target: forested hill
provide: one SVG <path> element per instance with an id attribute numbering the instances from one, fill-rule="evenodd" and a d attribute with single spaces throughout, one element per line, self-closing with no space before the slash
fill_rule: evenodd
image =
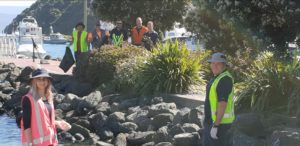
<path id="1" fill-rule="evenodd" d="M 16 29 L 19 23 L 24 17 L 28 16 L 32 16 L 37 20 L 39 27 L 40 25 L 43 29 L 43 34 L 49 34 L 49 29 L 52 25 L 54 32 L 59 32 L 63 34 L 70 35 L 72 32 L 74 27 L 79 21 L 83 21 L 83 0 L 37 0 L 31 7 L 26 9 L 20 14 L 15 18 L 13 20 L 5 29 L 4 32 L 7 33 L 11 33 L 13 29 L 12 28 Z M 94 27 L 96 21 L 96 17 L 89 14 L 88 19 L 88 30 L 91 31 Z"/>

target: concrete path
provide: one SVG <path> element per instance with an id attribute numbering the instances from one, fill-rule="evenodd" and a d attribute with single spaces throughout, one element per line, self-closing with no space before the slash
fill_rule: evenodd
<path id="1" fill-rule="evenodd" d="M 5 63 L 5 64 L 9 63 L 13 63 L 17 66 L 23 68 L 27 66 L 38 67 L 44 68 L 50 72 L 52 73 L 59 74 L 66 74 L 71 75 L 72 73 L 72 67 L 71 70 L 70 68 L 68 72 L 64 73 L 63 70 L 59 68 L 60 61 L 48 60 L 47 60 L 49 64 L 40 64 L 40 59 L 35 59 L 35 62 L 31 59 L 11 58 L 3 57 L 1 57 L 0 60 L 1 63 Z"/>

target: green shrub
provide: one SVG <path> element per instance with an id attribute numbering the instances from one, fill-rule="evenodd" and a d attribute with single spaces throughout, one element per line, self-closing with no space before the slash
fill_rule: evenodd
<path id="1" fill-rule="evenodd" d="M 166 43 L 164 44 L 160 44 L 157 48 L 153 50 L 152 54 L 149 58 L 146 63 L 143 64 L 140 68 L 140 72 L 139 79 L 137 87 L 142 94 L 149 94 L 170 93 L 185 93 L 189 91 L 190 86 L 194 84 L 198 84 L 201 80 L 199 71 L 200 71 L 199 59 L 195 58 L 192 58 L 190 53 L 186 46 L 180 46 L 178 42 L 173 43 L 175 44 Z"/>
<path id="2" fill-rule="evenodd" d="M 87 72 L 88 81 L 94 85 L 96 87 L 103 84 L 112 84 L 110 83 L 114 78 L 114 76 L 118 66 L 123 63 L 128 61 L 128 59 L 133 59 L 140 56 L 144 56 L 146 52 L 144 49 L 135 46 L 129 45 L 123 45 L 122 48 L 115 47 L 112 45 L 106 45 L 101 47 L 101 49 L 99 49 L 93 50 L 90 56 L 89 61 Z"/>
<path id="3" fill-rule="evenodd" d="M 299 78 L 300 64 L 296 58 L 290 62 L 286 62 L 278 60 L 274 58 L 272 53 L 268 52 L 265 52 L 255 60 L 253 64 L 251 64 L 249 70 L 244 73 L 245 80 L 237 85 L 237 90 L 238 92 L 236 100 L 236 108 L 239 112 L 251 110 L 253 111 L 286 112 L 294 108 L 298 102 L 300 95 L 299 84 L 300 86 Z"/>

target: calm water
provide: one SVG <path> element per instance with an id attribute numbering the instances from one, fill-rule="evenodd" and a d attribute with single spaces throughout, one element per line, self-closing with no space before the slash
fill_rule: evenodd
<path id="1" fill-rule="evenodd" d="M 16 124 L 15 119 L 9 118 L 9 117 L 5 115 L 1 115 L 3 116 L 0 116 L 0 146 L 20 146 L 21 144 L 21 132 L 19 128 L 18 128 Z"/>
<path id="2" fill-rule="evenodd" d="M 64 55 L 65 51 L 67 45 L 65 44 L 44 44 L 43 46 L 45 50 L 48 53 L 46 54 L 52 56 L 50 57 L 54 59 L 55 58 L 60 58 L 62 59 Z"/>

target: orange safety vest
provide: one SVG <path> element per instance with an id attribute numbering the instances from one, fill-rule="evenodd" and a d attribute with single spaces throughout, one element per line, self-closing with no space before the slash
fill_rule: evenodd
<path id="1" fill-rule="evenodd" d="M 42 99 L 38 99 L 36 102 L 31 93 L 29 93 L 21 98 L 23 103 L 23 99 L 26 95 L 29 99 L 31 104 L 31 123 L 32 141 L 32 145 L 37 146 L 47 146 L 51 145 L 56 146 L 58 145 L 57 134 L 56 136 L 55 116 L 54 107 L 52 103 L 51 106 L 52 108 L 51 113 L 51 119 L 50 119 L 48 110 Z M 21 120 L 22 140 L 22 144 L 23 146 L 27 146 L 28 144 L 26 140 L 25 134 L 24 131 L 23 119 Z"/>
<path id="2" fill-rule="evenodd" d="M 144 26 L 143 25 L 141 29 L 138 33 L 136 25 L 132 30 L 132 43 L 135 45 L 140 45 L 142 44 L 142 40 L 144 36 L 145 33 L 148 32 L 148 28 Z"/>

